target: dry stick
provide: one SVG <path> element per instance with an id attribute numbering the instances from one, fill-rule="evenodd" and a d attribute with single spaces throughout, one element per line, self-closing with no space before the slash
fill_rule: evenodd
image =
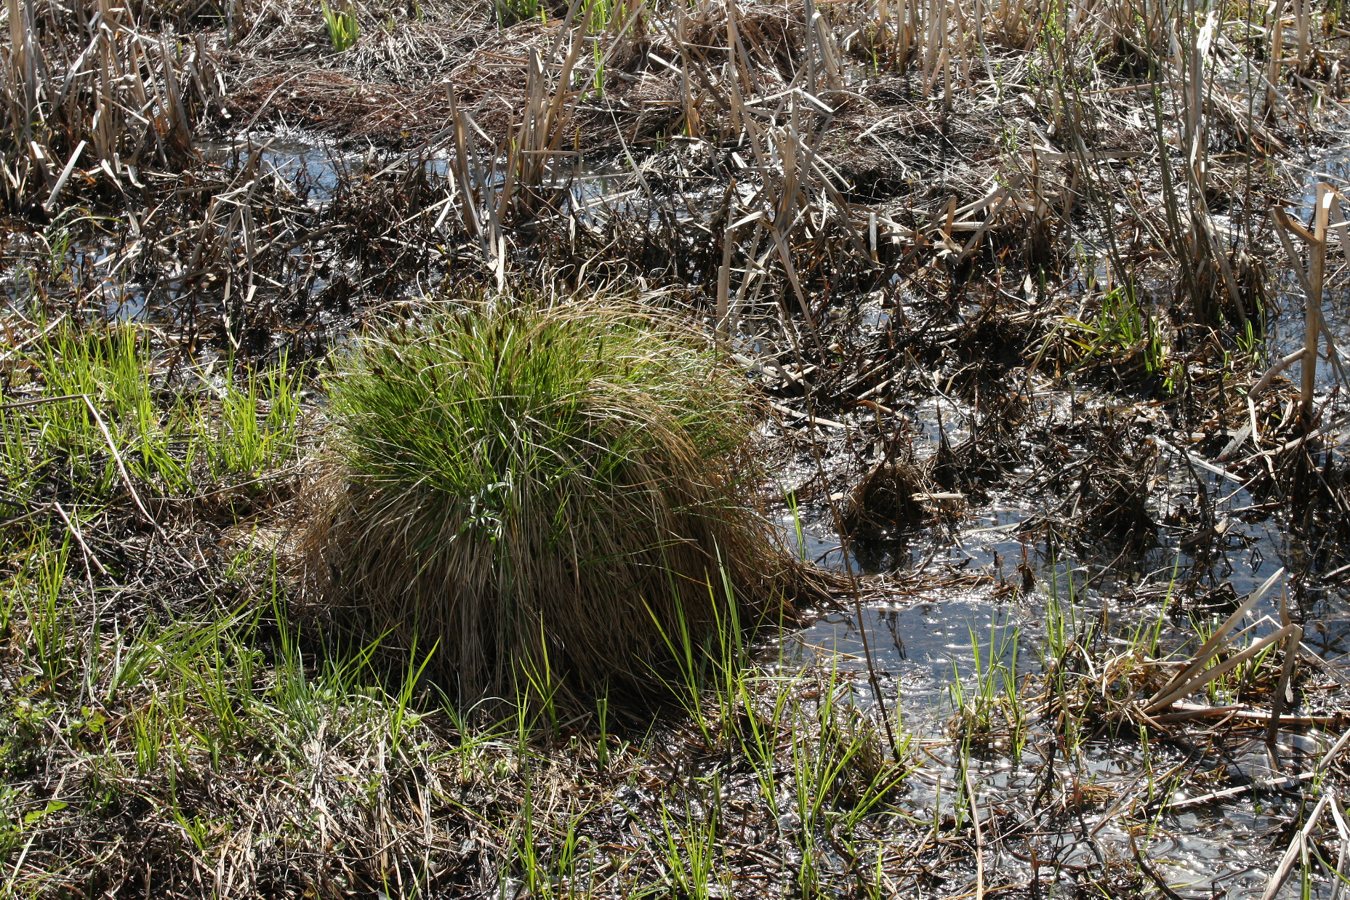
<path id="1" fill-rule="evenodd" d="M 542 100 L 542 67 L 537 50 L 530 47 L 527 66 L 524 107 L 514 140 L 510 145 L 506 154 L 504 179 L 497 195 L 496 209 L 499 217 L 505 217 L 512 200 L 519 169 L 523 164 L 519 156 L 525 144 L 532 120 L 537 116 L 539 104 Z"/>
<path id="2" fill-rule="evenodd" d="M 1315 373 L 1317 340 L 1315 328 L 1324 328 L 1320 323 L 1320 309 L 1321 287 L 1320 280 L 1315 286 L 1311 266 L 1317 260 L 1316 248 L 1318 241 L 1315 232 L 1310 232 L 1279 207 L 1271 207 L 1271 216 L 1277 226 L 1274 230 L 1282 245 L 1292 270 L 1297 277 L 1306 299 L 1305 345 L 1297 353 L 1301 361 L 1302 391 L 1307 404 L 1311 405 L 1312 381 Z M 1292 233 L 1314 247 L 1314 257 L 1310 262 L 1310 271 L 1304 271 L 1299 255 L 1290 238 Z M 1323 235 L 1321 259 L 1324 267 L 1325 259 L 1325 235 Z M 1320 195 L 1318 205 L 1320 214 L 1323 208 Z M 1264 375 L 1260 383 L 1267 381 Z M 1307 358 L 1311 348 L 1311 359 Z M 1318 322 L 1314 326 L 1314 316 Z"/>
<path id="3" fill-rule="evenodd" d="M 1271 786 L 1271 781 L 1253 780 L 1245 784 L 1223 789 L 1173 802 L 1164 802 L 1158 810 L 1173 813 L 1223 800 L 1228 800 Z M 1316 777 L 1316 772 L 1308 771 L 1278 779 L 1282 783 L 1310 781 Z"/>
<path id="4" fill-rule="evenodd" d="M 1165 116 L 1162 103 L 1163 78 L 1160 65 L 1152 76 L 1150 84 L 1153 113 L 1152 121 L 1155 144 L 1157 149 L 1166 221 L 1170 234 L 1178 244 L 1177 256 L 1181 266 L 1182 281 L 1187 295 L 1194 297 L 1196 293 L 1196 276 L 1192 254 L 1187 249 L 1179 211 L 1179 191 L 1173 181 L 1169 153 L 1170 145 L 1166 138 L 1164 126 Z"/>
<path id="5" fill-rule="evenodd" d="M 1260 396 L 1270 385 L 1276 376 L 1303 357 L 1305 350 L 1300 348 L 1277 361 L 1268 368 L 1248 392 L 1248 398 L 1254 399 Z M 1224 458 L 1221 453 L 1219 459 Z"/>
<path id="6" fill-rule="evenodd" d="M 1299 71 L 1307 70 L 1311 49 L 1311 16 L 1309 12 L 1309 0 L 1294 0 L 1293 5 L 1297 49 L 1296 53 Z"/>
<path id="7" fill-rule="evenodd" d="M 1290 686 L 1304 630 L 1300 625 L 1293 623 L 1288 611 L 1288 598 L 1287 591 L 1281 596 L 1280 615 L 1282 625 L 1290 631 L 1283 648 L 1284 658 L 1280 677 L 1271 701 L 1270 718 L 1266 736 L 1266 744 L 1273 770 L 1279 771 L 1279 757 L 1276 742 L 1282 714 L 1287 703 L 1293 701 Z"/>
<path id="8" fill-rule="evenodd" d="M 1315 768 L 1315 772 L 1323 775 L 1339 753 L 1348 745 L 1350 745 L 1350 729 L 1347 729 L 1323 757 Z"/>
<path id="9" fill-rule="evenodd" d="M 1350 264 L 1350 223 L 1347 222 L 1343 211 L 1340 202 L 1332 202 L 1329 207 L 1329 229 L 1335 234 L 1346 262 Z M 1339 191 L 1332 191 L 1338 199 L 1341 195 Z"/>
<path id="10" fill-rule="evenodd" d="M 838 174 L 829 163 L 817 154 L 811 145 L 804 140 L 799 139 L 797 148 L 801 151 L 810 165 L 827 197 L 837 208 L 840 220 L 847 226 L 849 225 L 849 204 L 832 182 L 830 177 L 831 173 Z M 845 232 L 848 239 L 859 253 L 865 255 L 866 248 L 862 238 L 850 227 L 846 227 Z M 792 132 L 795 138 L 797 134 L 794 126 Z"/>
<path id="11" fill-rule="evenodd" d="M 1278 17 L 1274 20 L 1271 32 L 1271 39 L 1269 63 L 1266 79 L 1265 111 L 1268 116 L 1274 113 L 1276 106 L 1283 100 L 1276 86 L 1280 79 L 1280 67 L 1283 50 L 1283 19 Z"/>
<path id="12" fill-rule="evenodd" d="M 972 820 L 975 835 L 976 851 L 976 891 L 975 896 L 976 900 L 983 900 L 985 889 L 984 866 L 983 855 L 984 845 L 980 820 L 980 815 L 976 800 L 976 794 L 970 776 L 968 763 L 963 770 L 964 781 L 970 804 Z"/>
<path id="13" fill-rule="evenodd" d="M 1191 88 L 1197 125 L 1196 142 L 1192 147 L 1192 165 L 1187 169 L 1193 176 L 1189 194 L 1192 210 L 1192 219 L 1199 228 L 1212 258 L 1216 263 L 1243 326 L 1248 323 L 1244 306 L 1240 301 L 1240 290 L 1229 261 L 1214 227 L 1213 218 L 1205 198 L 1208 169 L 1208 153 L 1207 130 L 1204 119 L 1206 102 L 1204 94 L 1208 94 L 1209 106 L 1221 109 L 1225 106 L 1214 96 L 1215 80 L 1212 75 L 1212 66 L 1206 67 L 1203 57 L 1210 56 L 1219 24 L 1212 10 L 1206 17 L 1205 24 L 1198 29 L 1191 47 Z M 1240 122 L 1240 117 L 1235 115 L 1229 117 Z"/>
<path id="14" fill-rule="evenodd" d="M 474 192 L 472 174 L 469 170 L 468 156 L 472 139 L 472 131 L 466 125 L 464 113 L 459 109 L 455 92 L 453 86 L 448 86 L 447 90 L 452 128 L 452 135 L 455 157 L 454 168 L 459 170 L 459 188 L 461 217 L 466 230 L 472 235 L 479 238 L 486 256 L 487 250 L 483 238 L 478 205 L 473 196 Z M 452 169 L 452 191 L 454 186 Z"/>
<path id="15" fill-rule="evenodd" d="M 815 46 L 817 37 L 814 26 L 815 8 L 813 0 L 804 0 L 803 12 L 805 21 L 806 41 L 805 52 L 807 64 L 807 75 L 810 92 L 814 95 L 819 93 L 818 87 Z"/>
<path id="16" fill-rule="evenodd" d="M 1327 359 L 1336 371 L 1342 383 L 1350 387 L 1350 378 L 1341 362 L 1341 357 L 1336 337 L 1330 329 L 1324 317 L 1321 320 L 1321 328 L 1322 338 L 1325 343 Z"/>
<path id="17" fill-rule="evenodd" d="M 1334 888 L 1331 900 L 1339 900 L 1345 884 L 1345 877 L 1347 855 L 1350 855 L 1350 829 L 1343 816 L 1339 800 L 1333 796 L 1331 803 L 1332 815 L 1341 838 L 1339 849 L 1334 881 Z"/>
<path id="18" fill-rule="evenodd" d="M 1292 625 L 1284 627 L 1252 644 L 1241 652 L 1231 657 L 1218 666 L 1195 674 L 1160 698 L 1150 701 L 1145 711 L 1152 712 L 1165 707 L 1207 685 L 1250 659 L 1254 658 L 1266 648 L 1279 641 L 1286 640 L 1294 635 L 1297 629 L 1301 634 L 1300 626 Z"/>
<path id="19" fill-rule="evenodd" d="M 107 571 L 87 544 L 79 527 L 68 515 L 59 502 L 53 501 L 53 507 L 82 551 L 84 566 L 91 593 L 94 588 L 90 563 L 104 576 L 108 575 Z"/>
<path id="20" fill-rule="evenodd" d="M 1332 797 L 1332 793 L 1328 789 L 1317 802 L 1305 823 L 1294 836 L 1279 865 L 1269 881 L 1261 900 L 1272 900 L 1288 877 L 1297 858 L 1306 852 L 1307 842 L 1312 830 L 1317 823 Z"/>
<path id="21" fill-rule="evenodd" d="M 834 34 L 826 20 L 817 9 L 815 16 L 815 23 L 813 27 L 818 35 L 821 59 L 825 72 L 827 87 L 834 92 L 844 91 L 845 87 L 843 67 L 840 62 L 841 52 Z"/>
<path id="22" fill-rule="evenodd" d="M 74 169 L 83 151 L 87 145 L 87 141 L 81 140 L 70 156 L 43 206 L 49 215 L 55 208 L 55 204 Z"/>
<path id="23" fill-rule="evenodd" d="M 1186 900 L 1174 891 L 1144 857 L 1136 842 L 1134 832 L 1127 832 L 1130 846 L 1136 862 L 1140 869 L 1155 885 L 1164 895 L 1172 900 Z"/>
<path id="24" fill-rule="evenodd" d="M 1215 475 L 1236 484 L 1245 486 L 1247 482 L 1237 476 L 1197 455 L 1184 451 L 1161 438 L 1153 436 L 1149 439 L 1160 448 L 1184 459 L 1188 462 Z"/>
<path id="25" fill-rule="evenodd" d="M 161 538 L 168 537 L 157 521 L 152 517 L 143 503 L 131 480 L 120 453 L 115 444 L 105 421 L 95 407 L 87 394 L 78 395 L 87 409 L 94 418 L 105 441 L 114 459 L 120 476 L 139 512 Z"/>
<path id="26" fill-rule="evenodd" d="M 1199 719 L 1214 719 L 1235 720 L 1268 726 L 1275 720 L 1280 726 L 1300 727 L 1330 727 L 1346 720 L 1346 715 L 1280 715 L 1274 718 L 1271 713 L 1234 705 L 1209 706 L 1178 701 L 1170 704 L 1171 712 L 1154 716 L 1153 720 L 1159 722 L 1176 722 Z"/>
<path id="27" fill-rule="evenodd" d="M 718 272 L 716 306 L 716 332 L 718 340 L 724 347 L 729 345 L 730 306 L 729 299 L 729 291 L 730 274 L 735 238 L 735 230 L 728 226 L 723 237 L 722 257 Z M 736 183 L 734 177 L 731 181 L 727 201 L 727 209 L 730 209 L 730 198 Z"/>
<path id="28" fill-rule="evenodd" d="M 983 221 L 979 225 L 960 252 L 958 259 L 963 260 L 971 256 L 978 248 L 986 232 L 992 227 L 997 224 L 998 218 L 1005 206 L 1012 202 L 1010 193 L 1000 190 L 997 201 L 988 211 Z"/>
<path id="29" fill-rule="evenodd" d="M 98 629 L 100 618 L 97 589 L 94 581 L 90 563 L 106 578 L 108 573 L 85 541 L 80 528 L 67 514 L 59 502 L 53 501 L 52 505 L 81 549 L 83 565 L 92 608 L 89 652 L 91 661 L 97 656 Z M 85 680 L 85 688 L 90 694 L 90 701 L 92 702 L 93 685 L 88 674 Z"/>
<path id="30" fill-rule="evenodd" d="M 754 222 L 755 227 L 749 242 L 746 257 L 745 276 L 738 288 L 731 308 L 738 310 L 752 306 L 757 300 L 764 281 L 762 263 L 756 264 L 759 248 L 764 238 L 765 225 L 762 214 L 756 213 L 750 221 Z M 754 294 L 747 303 L 747 295 L 753 282 L 754 286 Z"/>
<path id="31" fill-rule="evenodd" d="M 32 24 L 27 14 L 29 9 L 20 10 L 17 0 L 7 0 L 6 6 L 8 15 L 11 45 L 11 62 L 19 85 L 24 92 L 22 110 L 15 116 L 23 126 L 17 143 L 21 146 L 30 140 L 34 125 L 39 124 L 36 96 L 38 81 L 33 68 Z"/>

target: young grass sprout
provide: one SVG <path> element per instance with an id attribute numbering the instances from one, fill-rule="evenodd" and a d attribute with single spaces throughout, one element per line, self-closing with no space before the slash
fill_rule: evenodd
<path id="1" fill-rule="evenodd" d="M 359 39 L 359 23 L 356 11 L 353 7 L 339 0 L 339 6 L 333 7 L 325 0 L 321 0 L 321 13 L 330 44 L 333 50 L 340 53 L 353 48 Z"/>

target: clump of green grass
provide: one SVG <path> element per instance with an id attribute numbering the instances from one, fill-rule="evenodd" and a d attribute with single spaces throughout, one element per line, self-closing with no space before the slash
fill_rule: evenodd
<path id="1" fill-rule="evenodd" d="M 495 11 L 499 28 L 505 28 L 518 23 L 534 20 L 535 21 L 547 21 L 547 7 L 539 0 L 495 0 Z"/>
<path id="2" fill-rule="evenodd" d="M 283 360 L 271 369 L 248 370 L 242 379 L 227 378 L 216 390 L 206 390 L 206 377 L 172 385 L 159 371 L 147 330 L 129 324 L 83 330 L 61 326 L 15 361 L 8 392 L 0 392 L 0 472 L 13 498 L 31 504 L 44 480 L 67 485 L 67 499 L 96 504 L 125 487 L 123 473 L 154 496 L 188 496 L 207 484 L 219 486 L 255 478 L 289 458 L 298 435 L 300 375 Z"/>
<path id="3" fill-rule="evenodd" d="M 608 689 L 611 697 L 653 693 L 652 665 L 670 656 L 664 636 L 686 629 L 696 642 L 732 618 L 722 606 L 735 602 L 740 622 L 777 612 L 799 569 L 755 507 L 757 472 L 751 456 L 752 405 L 743 382 L 708 348 L 666 320 L 630 309 L 580 304 L 545 308 L 476 305 L 438 318 L 421 330 L 399 329 L 367 337 L 327 381 L 337 437 L 326 501 L 312 519 L 305 545 L 312 582 L 339 631 L 365 642 L 376 637 L 405 660 L 414 647 L 432 654 L 428 672 L 466 703 L 493 696 L 552 707 L 557 699 Z M 731 591 L 709 591 L 725 572 Z"/>
<path id="4" fill-rule="evenodd" d="M 359 38 L 359 22 L 355 9 L 341 4 L 335 8 L 331 6 L 325 0 L 321 0 L 321 13 L 331 46 L 335 52 L 343 52 L 354 47 Z"/>

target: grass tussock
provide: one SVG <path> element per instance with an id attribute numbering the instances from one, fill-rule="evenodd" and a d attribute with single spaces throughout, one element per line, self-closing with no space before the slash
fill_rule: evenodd
<path id="1" fill-rule="evenodd" d="M 795 569 L 755 506 L 756 470 L 749 452 L 754 421 L 744 385 L 708 348 L 647 313 L 588 304 L 548 308 L 477 306 L 437 318 L 424 329 L 391 331 L 369 337 L 340 362 L 328 385 L 338 437 L 322 510 L 314 517 L 306 538 L 310 573 L 339 630 L 382 642 L 403 655 L 432 653 L 429 670 L 466 700 L 513 696 L 519 685 L 531 684 L 549 701 L 557 688 L 642 693 L 651 679 L 652 660 L 668 658 L 671 635 L 703 636 L 728 614 L 710 586 L 725 569 L 742 622 L 779 613 Z"/>

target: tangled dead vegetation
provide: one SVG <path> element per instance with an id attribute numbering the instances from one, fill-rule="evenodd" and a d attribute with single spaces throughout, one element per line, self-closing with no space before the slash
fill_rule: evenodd
<path id="1" fill-rule="evenodd" d="M 11 0 L 3 7 L 9 39 L 0 53 L 0 116 L 7 123 L 0 144 L 4 159 L 0 180 L 0 209 L 49 215 L 62 208 L 61 193 L 82 194 L 95 185 L 105 195 L 126 198 L 144 191 L 145 170 L 169 170 L 190 160 L 198 121 L 222 95 L 213 56 L 204 40 L 171 41 L 142 31 L 133 10 L 105 2 L 75 4 L 72 11 L 51 3 L 23 3 Z M 72 43 L 84 48 L 76 58 L 69 58 Z"/>

